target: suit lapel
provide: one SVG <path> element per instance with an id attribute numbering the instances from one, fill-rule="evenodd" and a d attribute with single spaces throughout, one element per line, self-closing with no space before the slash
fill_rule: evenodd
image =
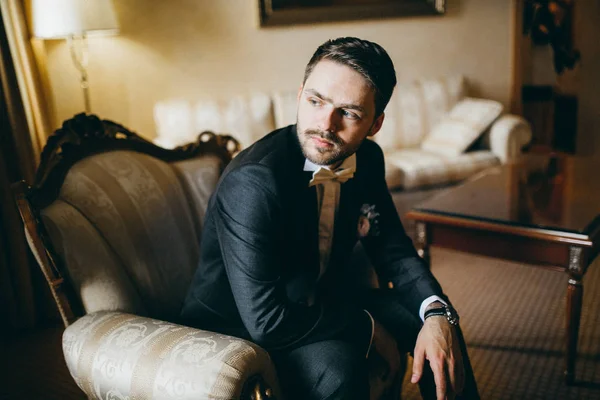
<path id="1" fill-rule="evenodd" d="M 289 132 L 290 136 L 289 141 L 291 160 L 291 167 L 294 170 L 292 182 L 289 183 L 293 189 L 291 201 L 293 205 L 291 210 L 294 222 L 292 226 L 297 228 L 293 233 L 294 246 L 296 250 L 296 257 L 301 260 L 304 267 L 309 267 L 308 274 L 308 278 L 316 280 L 319 272 L 319 267 L 318 216 L 316 188 L 307 186 L 312 176 L 312 172 L 303 170 L 305 159 L 299 144 L 294 125 L 294 129 Z"/>
<path id="2" fill-rule="evenodd" d="M 340 199 L 334 227 L 334 235 L 331 252 L 330 263 L 332 267 L 338 263 L 343 255 L 353 243 L 356 239 L 357 225 L 359 210 L 357 191 L 357 180 L 354 178 L 341 185 L 340 195 Z"/>
<path id="3" fill-rule="evenodd" d="M 302 246 L 307 253 L 307 259 L 310 263 L 311 269 L 311 276 L 317 277 L 320 269 L 319 238 L 318 234 L 319 224 L 319 220 L 316 187 L 308 187 L 308 180 L 306 186 L 304 201 L 301 206 L 305 211 L 303 217 L 305 246 Z"/>

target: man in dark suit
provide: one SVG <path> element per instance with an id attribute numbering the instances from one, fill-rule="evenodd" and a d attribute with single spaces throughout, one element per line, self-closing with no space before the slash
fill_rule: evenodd
<path id="1" fill-rule="evenodd" d="M 369 392 L 365 356 L 373 348 L 395 368 L 399 365 L 398 351 L 389 348 L 390 342 L 402 352 L 414 352 L 412 383 L 420 382 L 424 397 L 442 399 L 464 391 L 465 398 L 477 398 L 477 391 L 454 310 L 450 307 L 438 283 L 419 257 L 404 231 L 385 182 L 383 153 L 377 144 L 366 138 L 376 134 L 384 120 L 384 110 L 396 84 L 394 67 L 386 51 L 377 44 L 355 38 L 341 38 L 321 44 L 308 64 L 298 98 L 297 124 L 274 131 L 237 155 L 226 169 L 209 203 L 202 236 L 201 261 L 182 310 L 182 316 L 196 326 L 252 340 L 269 351 L 275 363 L 286 397 L 302 399 L 367 399 Z M 365 293 L 352 282 L 356 273 L 350 258 L 359 239 L 385 287 Z"/>

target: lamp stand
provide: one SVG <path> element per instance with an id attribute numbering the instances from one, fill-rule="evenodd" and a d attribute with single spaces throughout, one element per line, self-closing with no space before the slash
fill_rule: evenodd
<path id="1" fill-rule="evenodd" d="M 88 54 L 87 39 L 85 34 L 78 36 L 69 36 L 67 39 L 72 60 L 80 75 L 80 86 L 83 92 L 85 111 L 88 115 L 91 111 L 88 76 L 87 70 L 88 62 Z"/>

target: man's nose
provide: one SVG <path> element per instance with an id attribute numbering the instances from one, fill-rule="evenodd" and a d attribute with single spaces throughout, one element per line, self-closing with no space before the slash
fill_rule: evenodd
<path id="1" fill-rule="evenodd" d="M 326 107 L 322 111 L 319 128 L 324 131 L 335 132 L 339 127 L 338 115 L 337 114 L 335 108 Z"/>

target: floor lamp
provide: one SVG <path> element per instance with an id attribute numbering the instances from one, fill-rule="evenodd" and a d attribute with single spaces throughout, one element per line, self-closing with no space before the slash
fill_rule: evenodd
<path id="1" fill-rule="evenodd" d="M 87 67 L 88 59 L 87 36 L 117 34 L 118 26 L 112 2 L 111 0 L 32 0 L 32 18 L 33 36 L 42 39 L 67 39 L 72 60 L 80 75 L 80 84 L 83 94 L 86 114 L 91 112 Z"/>

